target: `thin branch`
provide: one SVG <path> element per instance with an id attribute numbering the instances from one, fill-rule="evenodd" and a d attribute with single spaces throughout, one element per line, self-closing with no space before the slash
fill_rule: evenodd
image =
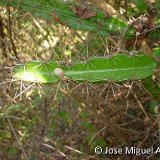
<path id="1" fill-rule="evenodd" d="M 12 23 L 11 18 L 10 7 L 7 7 L 8 15 L 8 26 L 10 39 L 13 51 L 16 58 L 19 59 L 17 49 L 16 51 L 16 47 L 13 40 L 12 29 Z"/>

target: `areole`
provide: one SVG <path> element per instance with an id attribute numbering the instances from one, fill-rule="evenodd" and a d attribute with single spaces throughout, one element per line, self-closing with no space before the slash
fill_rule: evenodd
<path id="1" fill-rule="evenodd" d="M 63 69 L 59 68 L 55 68 L 54 70 L 54 74 L 58 77 L 63 78 L 64 77 L 64 73 Z"/>

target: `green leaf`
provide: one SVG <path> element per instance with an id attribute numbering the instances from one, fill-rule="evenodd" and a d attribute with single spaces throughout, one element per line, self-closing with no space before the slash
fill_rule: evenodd
<path id="1" fill-rule="evenodd" d="M 134 0 L 136 6 L 140 12 L 141 13 L 142 13 L 146 12 L 147 8 L 146 4 L 144 0 Z"/>
<path id="2" fill-rule="evenodd" d="M 60 118 L 65 119 L 69 116 L 67 112 L 65 111 L 59 111 L 57 114 Z"/>
<path id="3" fill-rule="evenodd" d="M 149 108 L 150 112 L 154 114 L 158 114 L 159 110 L 159 106 L 160 107 L 157 101 L 152 101 L 151 103 L 150 101 Z"/>
<path id="4" fill-rule="evenodd" d="M 87 121 L 82 121 L 81 124 L 82 126 L 88 129 L 92 129 L 93 127 L 93 125 Z"/>
<path id="5" fill-rule="evenodd" d="M 68 112 L 64 111 L 61 111 L 57 113 L 57 116 L 62 119 L 70 125 L 73 123 L 72 117 Z"/>
<path id="6" fill-rule="evenodd" d="M 153 52 L 154 56 L 159 57 L 160 57 L 160 47 L 157 47 L 153 49 Z"/>
<path id="7" fill-rule="evenodd" d="M 160 0 L 156 0 L 156 7 L 158 11 L 160 8 Z"/>
<path id="8" fill-rule="evenodd" d="M 156 28 L 158 29 L 155 29 L 149 33 L 148 37 L 151 39 L 156 40 L 160 40 L 160 28 Z"/>
<path id="9" fill-rule="evenodd" d="M 99 137 L 96 137 L 92 142 L 90 145 L 91 149 L 93 149 L 97 146 L 105 147 L 106 146 L 106 142 L 103 138 Z"/>
<path id="10" fill-rule="evenodd" d="M 22 105 L 20 103 L 18 104 L 13 104 L 7 108 L 7 113 L 11 113 L 15 111 L 19 111 L 21 109 Z"/>
<path id="11" fill-rule="evenodd" d="M 145 78 L 143 83 L 145 87 L 153 97 L 154 99 L 158 99 L 160 93 L 160 89 L 158 88 L 157 84 L 155 85 L 153 81 L 152 77 L 147 77 L 146 80 Z"/>
<path id="12" fill-rule="evenodd" d="M 77 62 L 71 66 L 69 67 L 63 67 L 54 61 L 52 61 L 45 63 L 40 62 L 36 61 L 28 62 L 26 65 L 17 67 L 14 72 L 14 77 L 25 81 L 35 82 L 42 83 L 55 83 L 60 79 L 64 77 L 57 77 L 54 72 L 55 68 L 61 68 L 64 73 L 65 76 L 74 81 L 80 82 L 82 81 L 97 82 L 101 82 L 112 81 L 116 82 L 133 79 L 143 79 L 153 74 L 155 69 L 157 65 L 155 61 L 150 57 L 146 55 L 142 55 L 131 56 L 123 54 L 118 54 L 109 58 L 103 57 L 96 57 L 92 58 L 86 62 L 82 61 L 83 62 Z"/>
<path id="13" fill-rule="evenodd" d="M 17 152 L 16 148 L 11 146 L 9 146 L 7 150 L 9 156 L 13 158 L 13 156 L 15 156 Z"/>

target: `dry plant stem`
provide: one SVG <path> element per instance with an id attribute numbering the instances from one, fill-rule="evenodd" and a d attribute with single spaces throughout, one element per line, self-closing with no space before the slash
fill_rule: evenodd
<path id="1" fill-rule="evenodd" d="M 18 97 L 20 96 L 26 91 L 35 85 L 35 83 L 32 84 L 28 87 L 22 91 L 17 95 L 12 99 L 14 100 Z"/>
<path id="2" fill-rule="evenodd" d="M 156 153 L 157 152 L 153 152 L 152 154 L 145 158 L 148 160 L 149 159 L 150 160 L 152 157 L 153 159 L 153 157 Z M 158 158 L 158 160 L 159 160 L 159 159 Z"/>
<path id="3" fill-rule="evenodd" d="M 159 141 L 160 139 L 160 111 L 157 118 L 158 119 L 158 123 L 159 133 Z"/>
<path id="4" fill-rule="evenodd" d="M 64 147 L 69 150 L 73 151 L 80 154 L 84 154 L 85 155 L 84 153 L 80 151 L 69 146 L 65 145 Z"/>
<path id="5" fill-rule="evenodd" d="M 150 135 L 149 135 L 152 130 L 155 126 L 157 123 L 158 119 L 158 117 L 155 121 L 147 131 L 143 140 L 144 141 L 142 141 L 138 144 L 137 148 L 140 148 L 148 138 Z"/>
<path id="6" fill-rule="evenodd" d="M 98 113 L 95 107 L 93 107 L 86 102 L 82 102 L 86 104 L 87 108 L 90 108 L 94 114 L 94 118 L 95 116 L 98 123 L 100 123 L 104 124 L 104 125 L 106 129 L 107 130 L 111 131 L 120 143 L 124 143 L 127 144 L 126 136 L 125 138 L 123 132 L 125 130 L 121 129 L 123 128 L 117 127 L 117 125 L 112 122 L 111 123 L 110 117 L 113 116 L 109 114 L 107 115 L 103 115 L 103 112 L 102 115 L 99 111 Z M 80 97 L 75 97 L 74 93 L 72 96 L 76 98 L 79 101 L 81 101 Z M 132 132 L 133 131 L 128 131 L 127 129 L 128 133 Z M 90 101 L 93 101 L 91 98 Z M 101 105 L 101 104 L 102 103 L 98 104 Z M 118 111 L 117 113 L 119 113 Z M 105 118 L 105 122 L 104 120 Z M 95 101 L 95 98 L 94 99 Z M 126 130 L 125 131 L 126 133 Z"/>
<path id="7" fill-rule="evenodd" d="M 128 144 L 127 139 L 126 141 L 126 137 L 124 137 L 124 135 L 122 131 L 122 130 L 119 129 L 119 127 L 117 127 L 117 125 L 112 124 L 114 123 L 108 122 L 106 123 L 105 123 L 107 128 L 111 128 L 110 129 L 115 136 L 119 141 L 120 143 L 124 144 Z"/>
<path id="8" fill-rule="evenodd" d="M 102 37 L 102 35 L 98 34 L 98 35 L 100 38 L 105 49 L 105 51 L 108 51 L 107 42 L 106 44 Z M 109 37 L 109 36 L 108 35 L 108 37 Z M 106 40 L 107 40 L 107 39 L 106 38 Z"/>
<path id="9" fill-rule="evenodd" d="M 14 79 L 16 80 L 11 80 L 4 82 L 0 83 L 0 85 L 6 84 L 9 83 L 20 81 L 18 80 Z"/>
<path id="10" fill-rule="evenodd" d="M 76 30 L 75 32 L 76 36 L 80 39 L 82 43 L 85 43 L 85 39 L 83 39 L 79 32 Z"/>
<path id="11" fill-rule="evenodd" d="M 37 28 L 39 28 L 40 31 L 43 32 L 45 31 L 36 19 L 32 16 L 31 16 Z"/>
<path id="12" fill-rule="evenodd" d="M 124 97 L 127 99 L 131 91 L 133 95 L 140 107 L 144 113 L 147 119 L 145 120 L 150 120 L 149 117 L 145 111 L 137 96 L 134 92 L 132 88 L 132 87 L 134 83 L 134 81 L 132 81 L 131 85 L 125 87 L 129 88 L 129 89 L 126 96 Z"/>
<path id="13" fill-rule="evenodd" d="M 16 133 L 14 128 L 10 120 L 10 119 L 7 114 L 6 111 L 5 107 L 0 97 L 0 106 L 2 109 L 4 115 L 8 122 L 10 128 L 13 133 L 18 144 L 20 148 L 21 149 L 25 160 L 29 160 L 26 153 L 21 144 Z"/>
<path id="14" fill-rule="evenodd" d="M 92 136 L 88 144 L 89 146 L 92 142 L 96 137 L 97 136 L 107 128 L 108 127 L 104 127 L 101 129 Z"/>
<path id="15" fill-rule="evenodd" d="M 48 144 L 42 143 L 40 144 L 42 145 L 53 150 L 53 151 L 57 150 L 55 148 Z M 67 155 L 62 152 L 58 150 L 57 152 L 63 156 L 64 157 L 68 159 L 68 157 L 66 156 Z"/>
<path id="16" fill-rule="evenodd" d="M 144 120 L 143 120 L 138 117 L 132 116 L 126 113 L 123 114 L 128 117 L 133 119 L 133 121 L 138 121 L 144 123 Z"/>
<path id="17" fill-rule="evenodd" d="M 157 122 L 158 126 L 159 138 L 159 144 L 160 142 L 160 111 L 157 117 L 157 120 L 156 119 L 155 124 Z M 154 151 L 154 153 L 150 155 L 145 159 L 149 159 L 153 157 L 155 153 Z M 148 132 L 147 131 L 147 133 L 148 133 Z M 146 139 L 147 139 L 147 138 L 146 137 Z"/>
<path id="18" fill-rule="evenodd" d="M 115 47 L 119 49 L 118 47 L 118 43 L 111 37 L 113 36 L 109 36 L 107 37 L 115 46 Z"/>
<path id="19" fill-rule="evenodd" d="M 3 56 L 7 58 L 8 56 L 6 50 L 5 39 L 5 35 L 4 31 L 3 20 L 1 16 L 0 18 L 0 47 L 2 50 Z"/>
<path id="20" fill-rule="evenodd" d="M 124 38 L 122 38 L 126 35 L 125 34 L 129 28 L 131 26 L 128 26 L 124 31 L 120 37 L 120 41 L 119 39 L 118 44 L 117 46 L 118 50 L 122 50 L 120 49 L 123 48 L 124 42 L 123 44 Z"/>
<path id="21" fill-rule="evenodd" d="M 160 28 L 160 25 L 156 25 L 156 26 L 150 29 L 146 30 L 143 32 L 139 34 L 139 36 L 147 33 L 156 29 Z"/>
<path id="22" fill-rule="evenodd" d="M 12 119 L 10 118 L 18 120 L 23 120 L 23 118 L 14 116 L 8 116 L 8 118 Z M 6 118 L 6 116 L 2 116 L 4 115 L 0 116 L 0 120 L 2 118 Z"/>
<path id="23" fill-rule="evenodd" d="M 16 58 L 19 59 L 18 55 L 15 44 L 14 44 L 12 32 L 12 22 L 11 18 L 10 7 L 7 7 L 8 15 L 8 26 L 10 39 L 13 51 Z"/>
<path id="24" fill-rule="evenodd" d="M 114 124 L 108 120 L 105 122 L 104 122 L 102 117 L 104 116 L 95 112 L 96 114 L 96 116 L 100 122 L 101 121 L 104 125 L 105 124 L 106 129 L 113 131 L 112 132 L 119 141 L 119 142 L 127 144 L 127 141 L 119 127 L 116 127 L 118 126 Z M 106 118 L 107 117 L 103 118 L 106 119 Z"/>
<path id="25" fill-rule="evenodd" d="M 146 117 L 147 122 L 149 120 L 150 122 L 150 119 L 148 115 L 144 109 L 144 108 L 139 100 L 137 96 L 134 92 L 135 91 L 131 90 L 135 99 L 142 110 Z"/>
<path id="26" fill-rule="evenodd" d="M 149 56 L 153 57 L 153 53 L 152 50 L 147 43 L 146 40 L 144 40 L 141 42 L 141 46 L 143 53 L 144 53 Z"/>
<path id="27" fill-rule="evenodd" d="M 56 100 L 57 96 L 61 83 L 60 80 L 57 85 L 55 95 L 54 94 L 53 102 Z"/>
<path id="28" fill-rule="evenodd" d="M 136 148 L 140 148 L 145 142 L 149 137 L 150 135 L 150 133 L 158 122 L 158 116 L 157 118 L 153 124 L 152 124 L 150 128 L 149 127 L 145 135 L 145 136 L 141 142 L 140 142 Z M 136 160 L 136 158 L 135 156 L 133 160 Z M 148 158 L 147 157 L 147 159 L 148 159 Z"/>

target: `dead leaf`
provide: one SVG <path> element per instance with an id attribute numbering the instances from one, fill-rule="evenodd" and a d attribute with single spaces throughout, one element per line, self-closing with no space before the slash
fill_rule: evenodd
<path id="1" fill-rule="evenodd" d="M 63 24 L 60 20 L 58 16 L 54 13 L 51 14 L 51 15 L 53 18 L 55 22 L 55 23 L 59 23 L 63 25 Z"/>
<path id="2" fill-rule="evenodd" d="M 79 17 L 83 19 L 89 19 L 95 16 L 97 14 L 87 8 L 82 7 L 78 6 L 72 6 L 71 8 L 74 13 Z"/>
<path id="3" fill-rule="evenodd" d="M 56 14 L 53 13 L 51 14 L 53 18 L 56 23 L 60 22 L 60 20 Z"/>

